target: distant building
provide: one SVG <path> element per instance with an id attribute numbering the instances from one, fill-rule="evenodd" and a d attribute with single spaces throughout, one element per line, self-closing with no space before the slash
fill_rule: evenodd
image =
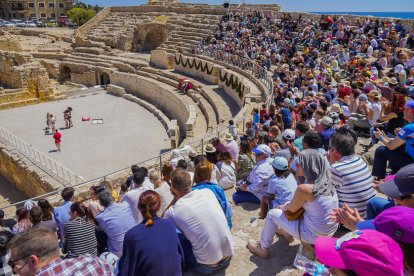
<path id="1" fill-rule="evenodd" d="M 77 0 L 0 0 L 0 18 L 8 20 L 12 19 L 16 19 L 27 20 L 31 18 L 44 19 L 57 19 L 62 16 L 66 16 L 66 12 L 72 8 L 77 2 Z"/>

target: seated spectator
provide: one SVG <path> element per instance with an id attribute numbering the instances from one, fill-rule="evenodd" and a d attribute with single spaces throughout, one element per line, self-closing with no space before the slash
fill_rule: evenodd
<path id="1" fill-rule="evenodd" d="M 248 182 L 244 183 L 240 185 L 238 190 L 233 194 L 233 200 L 236 205 L 240 203 L 246 202 L 259 204 L 263 196 L 267 195 L 268 181 L 274 174 L 270 158 L 272 153 L 270 147 L 266 145 L 260 145 L 252 151 L 256 154 L 256 165 L 252 170 L 249 176 Z"/>
<path id="2" fill-rule="evenodd" d="M 206 162 L 208 162 L 212 165 L 207 166 L 210 168 L 211 173 L 211 177 L 209 181 L 210 182 L 214 184 L 218 185 L 218 181 L 220 180 L 221 176 L 221 175 L 220 171 L 216 165 L 209 162 L 205 155 L 198 155 L 194 160 L 194 164 L 196 168 L 198 164 Z"/>
<path id="3" fill-rule="evenodd" d="M 378 147 L 375 152 L 372 174 L 375 177 L 379 179 L 385 179 L 387 164 L 392 170 L 391 174 L 395 174 L 399 169 L 413 162 L 414 158 L 414 101 L 409 101 L 405 104 L 404 111 L 404 119 L 409 122 L 409 123 L 400 129 L 396 128 L 396 138 L 388 138 L 382 130 L 374 131 L 375 137 L 381 141 L 385 146 Z"/>
<path id="4" fill-rule="evenodd" d="M 131 185 L 133 181 L 133 175 L 139 168 L 139 166 L 137 165 L 132 165 L 131 167 L 131 171 L 132 175 L 127 178 L 126 182 L 125 182 L 128 188 L 130 188 Z"/>
<path id="5" fill-rule="evenodd" d="M 304 136 L 310 129 L 310 127 L 308 123 L 306 122 L 299 122 L 296 124 L 295 135 L 296 139 L 294 141 L 293 145 L 299 149 L 299 151 L 302 151 L 303 149 L 302 141 Z"/>
<path id="6" fill-rule="evenodd" d="M 293 143 L 295 139 L 295 131 L 291 129 L 285 129 L 282 135 L 283 142 L 285 143 L 286 147 L 278 150 L 274 153 L 274 157 L 283 157 L 289 160 L 292 158 L 291 153 L 287 144 L 293 144 Z"/>
<path id="7" fill-rule="evenodd" d="M 170 191 L 171 179 L 170 181 L 171 174 L 173 170 L 171 164 L 169 163 L 164 163 L 163 167 L 162 168 L 162 173 L 161 171 L 164 180 L 161 185 L 153 190 L 159 194 L 161 201 L 161 205 L 158 215 L 160 218 L 171 203 L 173 199 L 173 197 Z"/>
<path id="8" fill-rule="evenodd" d="M 349 117 L 347 122 L 349 127 L 353 130 L 355 126 L 361 129 L 369 129 L 376 124 L 380 117 L 381 111 L 381 105 L 380 101 L 381 99 L 381 95 L 377 90 L 372 90 L 367 94 L 370 105 L 368 105 L 363 101 L 359 101 L 359 108 L 361 108 L 366 115 L 364 117 L 360 114 L 353 114 Z"/>
<path id="9" fill-rule="evenodd" d="M 221 152 L 219 155 L 219 161 L 217 164 L 217 166 L 220 171 L 221 177 L 218 183 L 219 186 L 226 190 L 232 188 L 236 183 L 236 166 L 229 152 L 225 151 L 227 152 Z"/>
<path id="10" fill-rule="evenodd" d="M 218 154 L 216 148 L 211 144 L 207 144 L 204 150 L 206 155 L 207 160 L 212 163 L 215 164 L 218 162 L 217 158 Z"/>
<path id="11" fill-rule="evenodd" d="M 66 258 L 75 258 L 81 255 L 89 254 L 95 256 L 97 255 L 97 240 L 95 234 L 95 225 L 88 220 L 88 212 L 87 208 L 81 202 L 76 202 L 71 205 L 70 212 L 71 219 L 65 224 L 64 229 L 64 251 L 67 255 Z"/>
<path id="12" fill-rule="evenodd" d="M 321 263 L 329 267 L 329 272 L 333 275 L 360 275 L 373 276 L 377 275 L 398 276 L 404 275 L 403 270 L 403 255 L 400 247 L 395 241 L 386 235 L 376 231 L 370 230 L 360 230 L 346 234 L 340 238 L 318 237 L 315 243 L 315 252 L 316 256 Z"/>
<path id="13" fill-rule="evenodd" d="M 57 225 L 56 224 L 53 220 L 43 220 L 44 215 L 42 210 L 40 206 L 35 206 L 29 211 L 31 221 L 33 226 L 32 228 L 35 229 L 45 229 L 52 232 L 57 233 L 58 229 Z"/>
<path id="14" fill-rule="evenodd" d="M 331 118 L 328 116 L 324 116 L 321 121 L 321 131 L 319 132 L 322 138 L 322 146 L 326 149 L 329 143 L 330 136 L 331 137 L 334 133 L 335 131 L 333 127 L 334 124 L 332 118 Z"/>
<path id="15" fill-rule="evenodd" d="M 187 162 L 183 159 L 182 159 L 178 161 L 177 164 L 177 168 L 184 169 L 182 170 L 187 170 L 188 172 L 188 167 Z M 190 176 L 193 183 L 194 176 L 194 173 L 189 171 Z"/>
<path id="16" fill-rule="evenodd" d="M 130 209 L 131 210 L 136 224 L 138 224 L 142 222 L 143 218 L 140 211 L 138 209 L 138 204 L 139 196 L 145 191 L 149 190 L 149 188 L 143 185 L 145 179 L 145 175 L 143 170 L 137 170 L 134 174 L 133 181 L 134 185 L 132 186 L 131 184 L 131 190 L 126 193 L 123 197 L 122 202 L 128 204 Z"/>
<path id="17" fill-rule="evenodd" d="M 332 236 L 336 231 L 338 227 L 337 223 L 330 220 L 330 214 L 334 208 L 338 208 L 338 200 L 335 189 L 331 181 L 331 174 L 329 170 L 329 164 L 325 158 L 316 150 L 312 149 L 302 151 L 299 155 L 299 159 L 297 165 L 298 175 L 302 175 L 307 179 L 308 183 L 299 185 L 296 190 L 292 200 L 288 203 L 279 207 L 278 209 L 273 209 L 268 212 L 262 232 L 260 242 L 249 241 L 248 248 L 252 253 L 257 255 L 262 258 L 269 258 L 269 248 L 273 242 L 273 237 L 277 233 L 291 242 L 295 238 L 299 239 L 303 242 L 313 244 L 318 236 Z M 303 219 L 289 220 L 285 214 L 296 214 L 300 211 L 303 207 Z"/>
<path id="18" fill-rule="evenodd" d="M 147 168 L 145 167 L 140 167 L 139 169 L 144 175 L 145 176 L 144 181 L 142 185 L 148 189 L 153 190 L 154 190 L 154 184 L 150 181 L 149 176 L 149 172 Z M 135 188 L 134 186 L 133 188 Z"/>
<path id="19" fill-rule="evenodd" d="M 184 258 L 179 241 L 175 225 L 171 220 L 160 218 L 156 214 L 160 212 L 161 201 L 160 196 L 154 191 L 149 190 L 142 193 L 139 199 L 138 207 L 144 217 L 144 221 L 132 228 L 125 234 L 123 252 L 119 264 L 119 276 L 140 275 L 174 275 L 178 276 L 182 275 L 181 264 Z"/>
<path id="20" fill-rule="evenodd" d="M 0 275 L 5 276 L 12 276 L 13 274 L 12 268 L 8 263 L 10 260 L 10 254 L 8 250 L 8 246 L 11 240 L 12 240 L 13 234 L 9 231 L 2 230 L 4 231 L 0 231 Z"/>
<path id="21" fill-rule="evenodd" d="M 23 276 L 27 276 L 34 275 L 38 276 L 59 275 L 72 275 L 93 276 L 97 275 L 108 276 L 112 276 L 113 274 L 108 265 L 95 257 L 84 255 L 74 259 L 60 259 L 60 250 L 57 238 L 55 234 L 43 229 L 33 229 L 22 233 L 13 238 L 10 244 L 10 259 L 9 263 L 12 268 L 14 273 Z"/>
<path id="22" fill-rule="evenodd" d="M 5 230 L 12 231 L 13 228 L 16 223 L 17 222 L 13 219 L 4 219 L 5 215 L 3 210 L 0 209 L 0 231 Z"/>
<path id="23" fill-rule="evenodd" d="M 331 165 L 332 180 L 336 188 L 340 207 L 345 203 L 353 209 L 357 209 L 361 217 L 365 219 L 366 213 L 366 209 L 368 201 L 376 196 L 376 192 L 372 186 L 372 178 L 368 165 L 360 156 L 355 154 L 356 139 L 357 139 L 356 135 L 351 133 L 351 131 L 343 127 L 331 136 L 328 154 L 328 159 Z"/>
<path id="24" fill-rule="evenodd" d="M 180 231 L 178 235 L 183 250 L 186 263 L 191 269 L 200 274 L 211 274 L 227 267 L 234 253 L 234 242 L 224 214 L 213 192 L 208 189 L 191 190 L 191 181 L 188 172 L 181 170 L 175 170 L 172 174 L 172 182 L 171 191 L 174 195 L 175 203 L 165 212 L 164 217 L 172 220 L 176 227 Z"/>
<path id="25" fill-rule="evenodd" d="M 31 228 L 32 228 L 32 224 L 29 217 L 29 211 L 23 207 L 16 210 L 16 216 L 17 222 L 14 226 L 12 231 L 14 235 L 18 234 L 22 232 Z"/>
<path id="26" fill-rule="evenodd" d="M 149 179 L 153 185 L 154 187 L 154 189 L 160 187 L 162 185 L 162 181 L 161 181 L 159 172 L 156 170 L 154 169 L 149 172 Z"/>
<path id="27" fill-rule="evenodd" d="M 225 135 L 225 139 L 226 143 L 225 145 L 226 149 L 230 154 L 233 160 L 237 161 L 238 160 L 239 152 L 239 147 L 237 141 L 235 140 L 234 139 L 231 133 L 227 133 Z"/>
<path id="28" fill-rule="evenodd" d="M 247 140 L 242 140 L 240 143 L 240 153 L 237 164 L 237 174 L 236 178 L 237 180 L 241 180 L 248 176 L 253 168 L 256 162 L 256 160 L 249 143 Z"/>
<path id="29" fill-rule="evenodd" d="M 74 189 L 71 187 L 67 187 L 62 190 L 61 195 L 64 201 L 64 203 L 60 206 L 54 208 L 54 218 L 58 228 L 58 232 L 61 248 L 63 245 L 63 228 L 65 224 L 70 218 L 70 206 L 71 206 L 73 202 L 72 202 L 74 194 Z"/>
<path id="30" fill-rule="evenodd" d="M 287 203 L 292 200 L 294 194 L 297 187 L 296 181 L 294 177 L 289 170 L 288 161 L 283 157 L 277 157 L 272 161 L 272 166 L 274 171 L 274 175 L 270 178 L 268 188 L 267 195 L 262 197 L 261 204 L 260 219 L 264 219 L 267 214 L 269 209 L 277 208 Z"/>
<path id="31" fill-rule="evenodd" d="M 99 193 L 105 190 L 105 186 L 104 188 L 102 185 L 98 185 L 96 186 L 92 186 L 89 188 L 90 192 L 90 197 L 91 199 L 89 203 L 88 208 L 89 216 L 94 218 L 95 219 L 97 215 L 101 213 L 104 209 L 103 206 L 100 205 L 99 200 Z M 127 185 L 128 184 L 125 184 L 125 188 Z"/>
<path id="32" fill-rule="evenodd" d="M 96 220 L 98 224 L 98 229 L 105 232 L 108 238 L 107 243 L 109 251 L 120 257 L 122 253 L 123 243 L 125 233 L 131 228 L 136 225 L 135 219 L 129 206 L 125 203 L 115 203 L 111 193 L 106 190 L 99 194 L 99 200 L 101 205 L 105 208 L 104 211 L 97 215 Z"/>
<path id="33" fill-rule="evenodd" d="M 214 147 L 216 149 L 216 153 L 219 154 L 220 152 L 227 151 L 226 146 L 222 143 L 221 142 L 219 138 L 217 137 L 215 137 L 211 139 L 210 142 Z"/>
<path id="34" fill-rule="evenodd" d="M 212 191 L 216 197 L 225 215 L 230 229 L 232 228 L 232 224 L 231 217 L 232 213 L 231 211 L 231 207 L 226 197 L 223 189 L 220 186 L 205 180 L 210 178 L 211 172 L 211 168 L 212 164 L 207 161 L 197 164 L 195 173 L 194 182 L 195 183 L 191 190 L 204 189 L 208 189 Z"/>

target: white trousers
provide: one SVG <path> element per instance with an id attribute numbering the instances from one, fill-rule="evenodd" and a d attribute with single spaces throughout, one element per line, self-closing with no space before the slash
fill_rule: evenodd
<path id="1" fill-rule="evenodd" d="M 299 221 L 297 220 L 293 221 L 289 221 L 286 217 L 281 209 L 273 209 L 268 212 L 266 219 L 264 227 L 262 231 L 260 242 L 262 248 L 269 248 L 273 242 L 273 238 L 276 234 L 278 227 L 282 229 L 297 239 L 299 239 L 298 225 Z M 317 236 L 307 229 L 302 220 L 300 229 L 301 233 L 301 240 L 305 243 L 314 244 Z"/>

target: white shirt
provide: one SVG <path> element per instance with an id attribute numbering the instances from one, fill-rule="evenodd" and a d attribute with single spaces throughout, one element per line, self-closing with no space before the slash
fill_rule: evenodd
<path id="1" fill-rule="evenodd" d="M 154 190 L 154 185 L 149 179 L 149 177 L 145 177 L 144 181 L 142 185 L 143 186 L 151 190 Z M 137 188 L 137 184 L 132 180 L 131 182 L 130 189 L 132 190 Z"/>
<path id="2" fill-rule="evenodd" d="M 263 196 L 267 195 L 268 181 L 274 174 L 273 168 L 271 164 L 271 158 L 257 162 L 256 166 L 252 170 L 249 176 L 249 180 L 251 184 L 247 186 L 247 190 L 256 196 L 260 201 Z"/>
<path id="3" fill-rule="evenodd" d="M 225 257 L 234 255 L 234 242 L 223 211 L 213 192 L 208 189 L 201 189 L 193 191 L 181 198 L 165 212 L 164 217 L 171 219 L 191 243 L 194 255 L 198 263 L 205 264 L 216 264 Z"/>
<path id="4" fill-rule="evenodd" d="M 234 162 L 231 162 L 229 165 L 223 162 L 222 163 L 221 168 L 220 173 L 221 171 L 221 177 L 219 181 L 218 185 L 224 189 L 228 189 L 233 187 L 236 183 L 236 170 Z"/>
<path id="5" fill-rule="evenodd" d="M 380 103 L 378 102 L 373 102 L 370 107 L 373 111 L 374 112 L 372 117 L 370 121 L 369 119 L 369 122 L 371 125 L 372 126 L 375 124 L 380 117 L 381 109 L 382 108 Z"/>
<path id="6" fill-rule="evenodd" d="M 142 185 L 142 186 L 127 192 L 123 197 L 121 202 L 126 202 L 129 206 L 132 212 L 136 224 L 138 224 L 142 222 L 143 221 L 143 217 L 141 213 L 138 208 L 138 204 L 140 195 L 144 192 L 151 189 L 149 189 Z"/>
<path id="7" fill-rule="evenodd" d="M 239 155 L 239 147 L 236 141 L 234 140 L 232 140 L 228 142 L 227 143 L 225 146 L 228 151 L 230 154 L 233 160 L 237 160 Z"/>
<path id="8" fill-rule="evenodd" d="M 162 185 L 154 190 L 156 192 L 160 195 L 161 201 L 161 206 L 159 211 L 158 214 L 161 218 L 161 216 L 173 199 L 173 196 L 170 190 L 170 187 L 167 182 L 163 181 Z"/>

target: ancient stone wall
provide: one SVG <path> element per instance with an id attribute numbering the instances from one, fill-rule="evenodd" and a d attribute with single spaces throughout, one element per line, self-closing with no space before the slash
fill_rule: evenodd
<path id="1" fill-rule="evenodd" d="M 242 108 L 244 104 L 244 100 L 246 96 L 250 91 L 249 86 L 244 83 L 233 73 L 229 70 L 222 68 L 219 72 L 218 83 L 220 88 L 222 88 L 227 95 L 237 104 L 239 108 Z"/>
<path id="2" fill-rule="evenodd" d="M 162 50 L 152 50 L 151 53 L 150 61 L 153 65 L 162 69 L 173 69 L 173 55 L 170 55 L 166 52 Z"/>
<path id="3" fill-rule="evenodd" d="M 20 43 L 18 41 L 8 38 L 0 38 L 0 50 L 5 51 L 12 51 L 21 52 L 22 50 Z"/>
<path id="4" fill-rule="evenodd" d="M 9 182 L 13 184 L 28 197 L 32 197 L 44 194 L 64 187 L 32 163 L 25 157 L 16 151 L 1 143 L 0 144 L 0 172 Z"/>
<path id="5" fill-rule="evenodd" d="M 210 83 L 214 84 L 218 84 L 218 72 L 222 67 L 216 65 L 215 63 L 206 61 L 196 57 L 188 56 L 178 53 L 177 52 L 174 58 L 173 65 L 174 69 L 180 72 L 203 79 Z"/>
<path id="6" fill-rule="evenodd" d="M 94 28 L 99 25 L 99 23 L 103 21 L 109 15 L 111 11 L 111 7 L 106 7 L 97 14 L 94 18 L 90 20 L 85 24 L 77 29 L 75 32 L 75 36 L 85 36 L 88 32 Z"/>
<path id="7" fill-rule="evenodd" d="M 94 71 L 87 71 L 83 73 L 71 73 L 70 75 L 71 77 L 70 81 L 76 83 L 77 83 L 90 87 L 94 86 L 98 84 L 96 78 L 96 72 Z"/>
<path id="8" fill-rule="evenodd" d="M 150 103 L 160 110 L 171 120 L 177 119 L 180 130 L 180 136 L 182 141 L 185 138 L 187 131 L 186 123 L 189 117 L 189 107 L 182 102 L 175 93 L 162 86 L 148 78 L 132 74 L 126 73 L 115 72 L 110 75 L 111 83 L 112 84 L 125 88 L 127 92 L 132 94 L 139 98 L 144 100 Z"/>

